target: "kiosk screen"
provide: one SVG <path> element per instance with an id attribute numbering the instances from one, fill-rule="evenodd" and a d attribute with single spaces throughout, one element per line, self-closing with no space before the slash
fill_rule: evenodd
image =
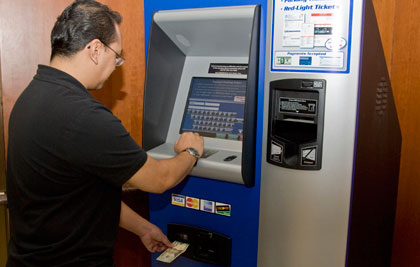
<path id="1" fill-rule="evenodd" d="M 217 78 L 211 78 L 193 77 L 191 83 L 190 89 L 185 109 L 182 123 L 180 133 L 190 131 L 199 133 L 202 136 L 235 140 L 242 140 L 244 116 L 245 95 L 247 79 Z"/>

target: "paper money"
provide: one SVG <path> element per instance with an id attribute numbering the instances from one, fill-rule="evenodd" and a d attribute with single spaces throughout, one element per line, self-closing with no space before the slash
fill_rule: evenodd
<path id="1" fill-rule="evenodd" d="M 172 243 L 173 247 L 167 249 L 156 259 L 162 262 L 169 263 L 170 263 L 175 260 L 175 259 L 186 251 L 189 245 L 190 244 L 179 242 L 180 241 L 175 241 Z"/>

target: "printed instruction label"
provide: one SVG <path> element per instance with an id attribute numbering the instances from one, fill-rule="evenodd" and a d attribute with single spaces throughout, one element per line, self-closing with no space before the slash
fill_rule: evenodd
<path id="1" fill-rule="evenodd" d="M 302 148 L 301 153 L 301 165 L 304 166 L 312 166 L 316 165 L 316 157 L 317 147 L 315 146 L 311 146 L 313 147 L 308 147 Z"/>
<path id="2" fill-rule="evenodd" d="M 284 150 L 283 145 L 273 141 L 271 143 L 271 149 L 270 158 L 271 160 L 276 162 L 281 163 L 283 162 L 283 152 Z"/>
<path id="3" fill-rule="evenodd" d="M 245 74 L 245 76 L 248 72 L 248 64 L 230 63 L 232 64 L 226 63 L 211 63 L 209 67 L 208 73 L 223 74 Z"/>
<path id="4" fill-rule="evenodd" d="M 353 0 L 274 0 L 273 5 L 272 48 L 271 54 L 272 60 L 271 67 L 272 71 L 290 71 L 321 72 L 325 71 L 332 72 L 344 72 L 348 74 L 349 70 L 351 31 L 351 16 Z"/>
<path id="5" fill-rule="evenodd" d="M 280 112 L 284 113 L 299 114 L 306 114 L 315 115 L 317 110 L 317 100 L 311 99 L 295 98 L 291 98 L 281 97 L 280 100 Z"/>

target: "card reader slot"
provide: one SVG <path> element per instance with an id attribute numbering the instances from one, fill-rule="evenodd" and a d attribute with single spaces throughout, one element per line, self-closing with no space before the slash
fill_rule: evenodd
<path id="1" fill-rule="evenodd" d="M 304 123 L 309 123 L 314 124 L 315 122 L 315 118 L 313 117 L 293 116 L 295 115 L 283 115 L 283 121 L 288 121 Z"/>
<path id="2" fill-rule="evenodd" d="M 302 80 L 301 83 L 301 87 L 304 88 L 313 88 L 314 86 L 314 81 L 312 80 Z"/>
<path id="3" fill-rule="evenodd" d="M 203 153 L 201 157 L 202 158 L 207 158 L 218 152 L 218 150 L 204 149 Z"/>

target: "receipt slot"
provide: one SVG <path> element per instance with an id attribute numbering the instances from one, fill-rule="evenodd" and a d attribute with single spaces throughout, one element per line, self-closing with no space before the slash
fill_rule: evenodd
<path id="1" fill-rule="evenodd" d="M 317 170 L 321 169 L 324 112 L 324 108 L 326 84 L 326 80 L 294 79 L 287 79 L 283 80 L 277 80 L 270 82 L 269 119 L 267 146 L 267 161 L 273 164 L 284 167 L 298 169 Z"/>

